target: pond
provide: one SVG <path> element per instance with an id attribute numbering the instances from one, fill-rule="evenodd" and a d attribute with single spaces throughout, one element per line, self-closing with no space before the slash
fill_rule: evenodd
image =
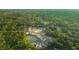
<path id="1" fill-rule="evenodd" d="M 48 37 L 44 38 L 47 40 L 44 40 L 44 41 L 39 38 L 36 36 L 32 35 L 28 35 L 28 37 L 32 43 L 33 44 L 34 44 L 39 48 L 43 48 L 47 45 L 52 41 L 51 38 L 52 37 Z"/>
<path id="2" fill-rule="evenodd" d="M 32 35 L 28 35 L 28 38 L 30 38 L 30 41 L 33 43 L 37 43 L 41 42 L 41 39 L 36 36 Z"/>
<path id="3" fill-rule="evenodd" d="M 37 33 L 32 31 L 34 30 L 32 29 L 31 33 L 29 32 L 26 33 L 28 37 L 31 42 L 31 43 L 35 44 L 38 48 L 40 48 L 44 47 L 49 44 L 50 41 L 51 43 L 51 37 L 46 36 L 44 32 L 44 30 L 44 28 L 40 28 L 42 31 L 43 29 L 43 31 Z"/>

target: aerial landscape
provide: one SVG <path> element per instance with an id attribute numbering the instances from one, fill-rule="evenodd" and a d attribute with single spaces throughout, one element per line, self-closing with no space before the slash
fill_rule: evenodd
<path id="1" fill-rule="evenodd" d="M 0 9 L 0 50 L 78 50 L 79 48 L 79 9 Z"/>

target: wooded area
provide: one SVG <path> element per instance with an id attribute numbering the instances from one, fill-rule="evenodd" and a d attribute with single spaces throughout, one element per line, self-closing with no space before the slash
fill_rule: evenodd
<path id="1" fill-rule="evenodd" d="M 0 50 L 78 50 L 79 48 L 79 10 L 77 9 L 43 9 L 33 10 L 35 9 L 31 10 L 27 9 L 28 10 L 19 9 L 15 10 L 1 9 L 0 12 Z"/>

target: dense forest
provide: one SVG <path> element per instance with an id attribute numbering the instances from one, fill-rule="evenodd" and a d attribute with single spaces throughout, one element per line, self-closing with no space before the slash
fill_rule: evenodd
<path id="1" fill-rule="evenodd" d="M 0 12 L 0 50 L 78 50 L 79 48 L 79 10 L 77 9 L 29 9 L 31 10 L 27 9 L 9 9 L 11 10 L 7 9 L 1 9 Z"/>

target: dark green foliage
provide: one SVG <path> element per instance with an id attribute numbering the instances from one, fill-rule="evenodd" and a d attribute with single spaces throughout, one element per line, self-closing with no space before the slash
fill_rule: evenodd
<path id="1" fill-rule="evenodd" d="M 2 49 L 4 50 L 9 49 L 18 50 L 23 49 L 21 50 L 28 49 L 37 49 L 39 48 L 35 48 L 37 47 L 31 43 L 29 39 L 26 35 L 26 32 L 29 27 L 44 28 L 45 35 L 50 37 L 52 38 L 52 42 L 51 42 L 45 47 L 42 49 L 48 49 L 53 50 L 51 49 L 58 50 L 72 50 L 79 49 L 79 10 L 63 10 L 59 9 L 57 10 L 53 9 L 55 10 L 0 10 L 0 47 L 1 51 Z"/>

